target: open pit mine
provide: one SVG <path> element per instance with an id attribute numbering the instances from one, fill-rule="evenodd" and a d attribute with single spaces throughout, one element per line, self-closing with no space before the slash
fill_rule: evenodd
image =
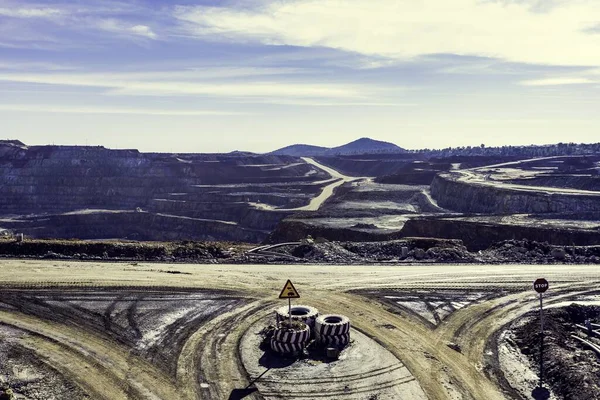
<path id="1" fill-rule="evenodd" d="M 0 399 L 183 399 L 305 399 L 379 400 L 408 399 L 574 399 L 600 399 L 600 153 L 593 145 L 513 148 L 506 154 L 492 147 L 469 152 L 408 151 L 387 143 L 364 139 L 333 149 L 294 145 L 268 154 L 237 152 L 226 154 L 145 153 L 94 146 L 29 146 L 14 139 L 0 142 Z M 550 283 L 540 294 L 532 284 L 542 277 Z"/>

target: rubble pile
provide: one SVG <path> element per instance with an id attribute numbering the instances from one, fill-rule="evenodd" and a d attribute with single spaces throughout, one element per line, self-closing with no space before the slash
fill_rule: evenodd
<path id="1" fill-rule="evenodd" d="M 546 264 L 600 264 L 600 246 L 557 246 L 531 240 L 508 240 L 495 243 L 487 249 L 479 251 L 469 251 L 461 240 L 450 239 L 408 237 L 396 240 L 361 242 L 349 241 L 305 240 L 298 244 L 293 243 L 266 251 L 247 251 L 257 246 L 243 243 L 188 241 L 160 242 L 119 241 L 115 240 L 98 241 L 50 239 L 25 239 L 19 242 L 13 238 L 0 239 L 0 257 L 12 258 L 61 259 L 107 261 L 141 261 L 238 264 L 339 264 L 410 263 Z"/>
<path id="2" fill-rule="evenodd" d="M 528 263 L 541 264 L 562 263 L 585 264 L 600 263 L 600 246 L 554 246 L 544 242 L 539 242 L 528 240 L 508 240 L 506 241 L 498 242 L 482 253 L 484 256 L 483 261 L 492 261 L 497 260 L 501 262 L 518 263 Z"/>
<path id="3" fill-rule="evenodd" d="M 194 241 L 160 242 L 114 241 L 109 240 L 105 241 L 68 240 L 54 239 L 29 239 L 22 241 L 16 241 L 12 239 L 0 240 L 0 257 L 58 259 L 104 260 L 111 261 L 117 260 L 197 262 L 216 262 L 216 260 L 231 257 L 241 250 L 241 246 L 225 242 L 200 242 Z"/>
<path id="4" fill-rule="evenodd" d="M 586 319 L 590 318 L 596 321 L 600 320 L 600 306 L 584 306 L 573 304 L 567 307 L 547 310 L 544 316 L 544 359 L 545 381 L 561 399 L 570 400 L 593 399 L 600 393 L 600 362 L 597 355 L 593 352 L 584 348 L 570 336 L 578 333 L 575 324 L 583 324 Z M 525 324 L 516 325 L 515 332 L 515 341 L 522 353 L 528 357 L 534 366 L 539 366 L 540 321 L 537 313 L 528 316 Z"/>

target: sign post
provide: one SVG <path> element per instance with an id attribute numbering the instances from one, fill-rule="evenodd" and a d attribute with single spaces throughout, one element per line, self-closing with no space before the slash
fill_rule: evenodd
<path id="1" fill-rule="evenodd" d="M 292 317 L 291 308 L 291 299 L 294 298 L 300 298 L 300 296 L 298 292 L 295 288 L 291 281 L 291 280 L 288 279 L 281 292 L 279 296 L 280 299 L 284 299 L 287 298 L 289 307 L 288 311 L 289 321 L 289 322 L 291 328 Z"/>
<path id="2" fill-rule="evenodd" d="M 544 336 L 543 313 L 543 293 L 547 291 L 549 287 L 549 284 L 547 280 L 543 278 L 539 278 L 534 282 L 533 287 L 535 291 L 539 293 L 540 309 L 540 364 L 540 376 L 539 387 L 541 388 L 543 384 L 543 375 L 544 371 L 543 360 L 543 350 Z"/>

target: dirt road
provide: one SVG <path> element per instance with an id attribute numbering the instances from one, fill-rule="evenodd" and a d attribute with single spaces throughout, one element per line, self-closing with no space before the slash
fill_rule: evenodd
<path id="1" fill-rule="evenodd" d="M 302 157 L 302 160 L 328 173 L 332 177 L 326 181 L 316 182 L 320 184 L 328 183 L 317 197 L 312 198 L 309 204 L 301 207 L 293 208 L 277 208 L 268 204 L 250 203 L 255 207 L 264 210 L 293 211 L 315 211 L 319 209 L 325 201 L 327 201 L 333 194 L 336 188 L 337 188 L 345 183 L 367 178 L 353 177 L 345 176 L 334 169 L 319 163 L 312 158 Z"/>
<path id="2" fill-rule="evenodd" d="M 600 278 L 598 266 L 479 266 L 475 265 L 355 266 L 200 265 L 91 263 L 52 261 L 4 261 L 0 269 L 0 322 L 26 333 L 22 345 L 79 386 L 94 399 L 261 399 L 260 393 L 246 387 L 255 376 L 248 376 L 239 359 L 238 343 L 248 328 L 266 319 L 279 303 L 276 298 L 285 280 L 291 278 L 302 297 L 301 302 L 316 306 L 323 312 L 338 312 L 349 316 L 355 328 L 372 338 L 398 358 L 412 374 L 430 399 L 508 399 L 507 393 L 493 382 L 486 368 L 485 353 L 489 338 L 504 324 L 535 307 L 537 302 L 530 282 L 543 275 L 552 283 L 545 303 L 563 302 L 597 288 Z M 167 341 L 147 350 L 128 341 L 114 328 L 109 332 L 93 323 L 96 313 L 101 317 L 105 311 L 94 309 L 85 292 L 113 291 L 121 297 L 113 314 L 115 323 L 126 320 L 141 333 L 141 343 L 148 343 L 144 326 L 153 324 L 177 327 L 164 332 L 179 332 L 188 326 L 186 333 L 180 335 L 181 344 L 171 348 Z M 477 291 L 491 294 L 453 311 L 437 325 L 427 324 L 418 314 L 404 308 L 395 308 L 377 298 L 378 293 L 416 293 L 425 298 L 430 293 L 438 294 L 449 289 L 467 292 Z M 162 292 L 162 296 L 185 289 L 197 295 L 210 289 L 211 299 L 176 297 L 158 314 L 156 296 L 147 305 L 141 297 L 134 308 L 117 306 L 141 290 Z M 66 303 L 86 316 L 85 324 L 64 311 L 58 318 L 43 310 L 63 309 Z M 215 313 L 188 321 L 187 310 L 210 304 Z M 158 356 L 161 351 L 172 353 L 176 368 L 167 368 Z M 451 341 L 461 347 L 460 353 L 446 345 Z M 32 305 L 18 309 L 14 296 L 19 296 L 19 303 Z M 101 299 L 102 308 L 114 303 Z M 67 295 L 77 290 L 77 300 Z M 49 292 L 61 293 L 49 299 Z"/>

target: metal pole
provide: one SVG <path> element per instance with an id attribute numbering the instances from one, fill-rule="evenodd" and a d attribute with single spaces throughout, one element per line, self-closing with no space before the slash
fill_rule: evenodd
<path id="1" fill-rule="evenodd" d="M 544 371 L 543 358 L 543 353 L 544 335 L 543 312 L 543 299 L 542 301 L 543 296 L 541 292 L 539 295 L 540 301 L 540 326 L 541 332 L 540 330 L 541 335 L 540 342 L 540 380 L 539 387 L 541 388 L 543 384 L 543 375 Z"/>
<path id="2" fill-rule="evenodd" d="M 289 307 L 288 311 L 289 319 L 289 325 L 291 329 L 292 320 L 291 307 L 291 298 L 288 298 L 289 302 Z"/>

